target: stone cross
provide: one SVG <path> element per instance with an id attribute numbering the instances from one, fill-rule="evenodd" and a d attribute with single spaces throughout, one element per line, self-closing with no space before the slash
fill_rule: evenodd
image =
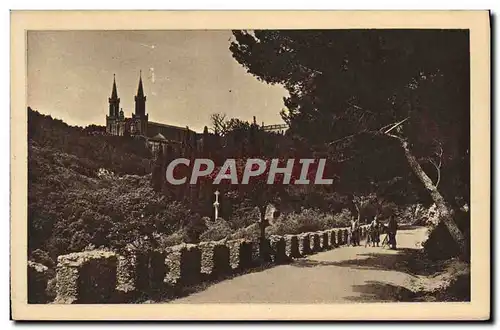
<path id="1" fill-rule="evenodd" d="M 215 212 L 215 222 L 218 218 L 218 210 L 220 203 L 218 201 L 218 197 L 220 193 L 217 189 L 214 194 L 215 194 L 215 202 L 213 204 Z"/>

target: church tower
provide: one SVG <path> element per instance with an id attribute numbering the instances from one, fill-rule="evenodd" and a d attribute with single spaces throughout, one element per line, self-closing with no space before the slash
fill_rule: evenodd
<path id="1" fill-rule="evenodd" d="M 137 94 L 135 97 L 135 112 L 132 117 L 133 117 L 134 126 L 133 133 L 143 135 L 147 135 L 148 115 L 146 112 L 146 97 L 144 94 L 142 79 L 142 72 L 141 70 Z"/>
<path id="2" fill-rule="evenodd" d="M 144 94 L 142 79 L 142 70 L 140 73 L 139 85 L 138 86 L 137 94 L 135 97 L 135 112 L 136 116 L 140 117 L 144 117 L 145 115 L 145 107 L 146 97 Z"/>
<path id="3" fill-rule="evenodd" d="M 118 129 L 118 125 L 120 105 L 120 98 L 118 98 L 117 88 L 116 86 L 115 75 L 113 75 L 113 83 L 111 96 L 108 100 L 109 104 L 109 113 L 106 117 L 106 133 L 113 135 L 119 135 Z"/>

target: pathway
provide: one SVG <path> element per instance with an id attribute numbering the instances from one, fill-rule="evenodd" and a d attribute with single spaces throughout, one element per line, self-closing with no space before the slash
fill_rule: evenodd
<path id="1" fill-rule="evenodd" d="M 378 247 L 343 247 L 315 254 L 302 259 L 298 259 L 289 264 L 276 266 L 259 272 L 250 273 L 220 282 L 210 286 L 203 291 L 173 301 L 170 303 L 318 303 L 353 302 L 396 301 L 403 291 L 411 291 L 415 285 L 415 276 L 405 273 L 405 261 L 413 250 L 421 248 L 419 244 L 425 240 L 426 228 L 422 227 L 402 229 L 397 232 L 398 247 L 396 251 Z"/>

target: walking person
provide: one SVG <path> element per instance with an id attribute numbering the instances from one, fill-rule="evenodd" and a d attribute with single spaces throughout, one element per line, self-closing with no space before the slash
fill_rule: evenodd
<path id="1" fill-rule="evenodd" d="M 351 242 L 352 246 L 358 246 L 360 245 L 359 224 L 359 218 L 356 220 L 353 218 L 352 217 L 350 230 L 351 232 Z"/>
<path id="2" fill-rule="evenodd" d="M 380 241 L 380 224 L 378 221 L 377 216 L 375 216 L 373 221 L 371 222 L 370 227 L 370 233 L 371 237 L 372 247 L 375 247 L 375 243 L 378 248 Z"/>
<path id="3" fill-rule="evenodd" d="M 388 235 L 389 239 L 388 241 L 390 248 L 391 249 L 395 250 L 396 248 L 396 234 L 398 227 L 398 225 L 395 217 L 392 215 L 390 218 L 388 225 Z"/>

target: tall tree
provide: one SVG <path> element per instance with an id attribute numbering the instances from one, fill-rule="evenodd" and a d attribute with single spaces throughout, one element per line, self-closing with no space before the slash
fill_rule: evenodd
<path id="1" fill-rule="evenodd" d="M 452 200 L 458 195 L 468 200 L 469 144 L 469 37 L 467 30 L 258 30 L 254 31 L 233 31 L 236 40 L 229 45 L 233 57 L 253 75 L 270 84 L 281 84 L 289 91 L 289 96 L 283 100 L 287 109 L 281 113 L 292 133 L 303 137 L 313 144 L 328 144 L 338 162 L 352 164 L 381 148 L 390 148 L 396 145 L 412 171 L 441 211 L 441 218 L 462 250 L 466 251 L 464 237 L 453 222 L 453 207 L 445 199 Z M 360 146 L 359 140 L 372 141 L 378 148 Z"/>

